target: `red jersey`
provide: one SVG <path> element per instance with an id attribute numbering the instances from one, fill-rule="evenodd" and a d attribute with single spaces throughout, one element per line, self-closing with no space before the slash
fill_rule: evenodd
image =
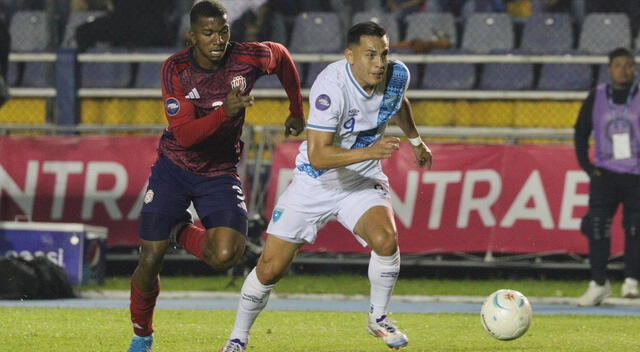
<path id="1" fill-rule="evenodd" d="M 216 70 L 208 70 L 199 66 L 195 61 L 192 47 L 177 52 L 164 62 L 161 71 L 162 91 L 168 125 L 160 140 L 159 151 L 182 169 L 205 176 L 214 176 L 222 174 L 234 174 L 243 148 L 243 143 L 240 139 L 245 115 L 245 111 L 234 117 L 227 116 L 221 107 L 226 96 L 234 87 L 239 86 L 248 94 L 259 77 L 266 74 L 277 74 L 291 102 L 290 111 L 292 115 L 303 117 L 302 99 L 298 74 L 290 55 L 285 47 L 280 44 L 271 42 L 256 42 L 246 43 L 230 42 L 224 57 L 224 64 Z"/>

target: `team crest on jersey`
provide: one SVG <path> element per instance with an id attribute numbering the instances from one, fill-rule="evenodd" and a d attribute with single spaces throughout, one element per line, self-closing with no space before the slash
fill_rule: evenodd
<path id="1" fill-rule="evenodd" d="M 180 110 L 180 105 L 179 101 L 175 98 L 172 97 L 167 99 L 165 103 L 165 107 L 166 111 L 169 116 L 173 116 L 177 114 Z"/>
<path id="2" fill-rule="evenodd" d="M 275 208 L 272 215 L 272 219 L 274 223 L 278 221 L 280 218 L 284 210 L 285 209 L 279 208 Z"/>
<path id="3" fill-rule="evenodd" d="M 316 109 L 320 110 L 321 111 L 327 110 L 331 105 L 331 100 L 329 96 L 325 94 L 321 94 L 316 98 L 315 105 Z"/>
<path id="4" fill-rule="evenodd" d="M 154 195 L 154 194 L 153 190 L 149 189 L 146 193 L 144 197 L 144 203 L 147 204 L 148 204 L 153 201 Z"/>
<path id="5" fill-rule="evenodd" d="M 384 104 L 385 104 L 388 110 L 390 110 L 390 111 L 394 109 L 398 101 L 399 97 L 397 94 L 393 94 L 384 100 Z"/>
<path id="6" fill-rule="evenodd" d="M 236 76 L 232 78 L 231 83 L 231 88 L 234 89 L 238 87 L 240 88 L 240 90 L 244 92 L 244 89 L 245 91 L 247 85 L 246 80 L 243 76 Z"/>

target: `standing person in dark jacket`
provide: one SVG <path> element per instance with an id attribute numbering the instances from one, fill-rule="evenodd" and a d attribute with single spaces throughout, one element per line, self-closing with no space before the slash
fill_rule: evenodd
<path id="1" fill-rule="evenodd" d="M 582 219 L 581 230 L 589 240 L 589 256 L 591 268 L 591 281 L 585 294 L 579 298 L 578 305 L 583 306 L 598 305 L 611 294 L 611 288 L 605 272 L 610 251 L 610 227 L 618 205 L 623 204 L 623 225 L 625 234 L 624 265 L 625 280 L 622 286 L 622 296 L 628 298 L 638 297 L 638 279 L 640 275 L 640 96 L 635 79 L 635 61 L 631 52 L 624 48 L 618 48 L 609 53 L 609 73 L 612 83 L 598 85 L 589 95 L 583 104 L 576 123 L 574 140 L 578 162 L 590 177 L 589 204 L 588 212 Z M 589 138 L 592 132 L 595 140 L 595 159 L 593 163 L 589 158 Z"/>

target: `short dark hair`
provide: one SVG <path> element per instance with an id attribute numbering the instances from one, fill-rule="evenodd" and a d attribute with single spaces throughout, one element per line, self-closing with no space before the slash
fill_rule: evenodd
<path id="1" fill-rule="evenodd" d="M 215 0 L 200 0 L 194 4 L 190 12 L 190 22 L 192 25 L 201 17 L 222 17 L 227 14 L 227 11 L 223 5 L 219 1 Z"/>
<path id="2" fill-rule="evenodd" d="M 609 52 L 608 57 L 608 64 L 611 65 L 612 61 L 616 58 L 622 56 L 628 57 L 632 59 L 632 61 L 635 61 L 634 56 L 630 50 L 626 48 L 622 47 L 619 47 Z"/>
<path id="3" fill-rule="evenodd" d="M 386 30 L 378 24 L 369 20 L 368 22 L 364 22 L 358 23 L 352 26 L 349 30 L 347 36 L 347 45 L 359 45 L 361 36 L 373 36 L 382 37 L 386 34 Z"/>

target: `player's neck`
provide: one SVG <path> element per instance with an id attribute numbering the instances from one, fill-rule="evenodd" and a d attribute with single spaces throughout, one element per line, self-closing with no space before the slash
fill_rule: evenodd
<path id="1" fill-rule="evenodd" d="M 219 62 L 214 62 L 210 60 L 203 55 L 202 55 L 197 49 L 193 51 L 194 61 L 195 61 L 197 65 L 206 70 L 215 70 L 221 67 L 223 62 L 222 60 L 218 61 Z"/>

